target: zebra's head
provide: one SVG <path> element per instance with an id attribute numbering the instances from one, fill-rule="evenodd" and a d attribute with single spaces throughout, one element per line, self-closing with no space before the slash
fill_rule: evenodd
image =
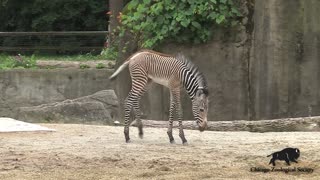
<path id="1" fill-rule="evenodd" d="M 197 125 L 199 126 L 199 130 L 202 131 L 204 131 L 207 127 L 207 122 L 208 104 L 209 104 L 208 99 L 208 90 L 203 88 L 198 88 L 194 97 L 192 101 L 192 106 L 193 114 L 196 120 Z"/>

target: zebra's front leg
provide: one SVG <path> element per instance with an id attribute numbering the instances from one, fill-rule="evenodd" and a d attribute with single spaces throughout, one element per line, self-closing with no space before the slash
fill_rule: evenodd
<path id="1" fill-rule="evenodd" d="M 182 114 L 183 116 L 180 100 L 180 89 L 176 89 L 172 91 L 174 104 L 176 104 L 175 111 L 177 115 L 179 124 L 179 137 L 181 138 L 182 142 L 184 145 L 187 144 L 187 141 L 185 137 L 183 128 L 182 123 Z"/>
<path id="2" fill-rule="evenodd" d="M 186 139 L 184 133 L 182 122 L 182 114 L 183 116 L 182 111 L 181 105 L 179 100 L 177 103 L 178 104 L 177 107 L 178 114 L 179 130 L 179 135 L 182 141 L 183 145 L 187 145 L 188 144 Z"/>
<path id="3" fill-rule="evenodd" d="M 172 123 L 173 125 L 173 120 L 169 120 L 169 124 L 167 132 L 169 139 L 170 143 L 173 144 L 175 143 L 175 141 L 173 137 L 172 130 L 172 125 L 173 127 Z"/>
<path id="4" fill-rule="evenodd" d="M 173 99 L 173 94 L 171 91 L 170 96 L 170 102 L 169 117 L 168 128 L 167 132 L 169 139 L 169 140 L 171 144 L 175 143 L 172 133 L 173 119 L 174 117 L 175 103 Z"/>

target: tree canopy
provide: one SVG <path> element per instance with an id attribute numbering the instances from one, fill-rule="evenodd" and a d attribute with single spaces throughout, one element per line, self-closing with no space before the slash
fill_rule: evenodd
<path id="1" fill-rule="evenodd" d="M 4 0 L 0 2 L 0 31 L 7 32 L 24 32 L 56 31 L 105 31 L 107 28 L 107 6 L 105 1 L 97 0 L 22 0 Z M 38 47 L 47 47 L 47 46 L 60 48 L 59 53 L 63 53 L 70 52 L 70 48 L 74 52 L 80 52 L 76 49 L 79 47 L 103 47 L 105 40 L 105 36 L 98 36 L 4 36 L 0 37 L 0 46 L 16 49 L 15 47 L 33 47 L 37 52 L 42 50 Z M 83 52 L 88 52 L 88 50 L 84 50 Z"/>
<path id="2" fill-rule="evenodd" d="M 106 2 L 99 0 L 48 0 L 50 1 L 44 0 L 3 0 L 0 5 L 0 23 L 1 21 L 0 31 L 73 31 L 102 30 L 106 30 L 107 23 L 106 18 Z"/>

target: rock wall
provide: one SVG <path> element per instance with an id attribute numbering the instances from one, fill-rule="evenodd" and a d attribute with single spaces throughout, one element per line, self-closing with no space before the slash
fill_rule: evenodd
<path id="1" fill-rule="evenodd" d="M 83 70 L 77 69 L 64 69 L 42 70 L 41 69 L 35 70 L 26 70 L 21 69 L 17 70 L 10 70 L 0 71 L 0 116 L 17 117 L 17 109 L 20 107 L 24 107 L 35 106 L 43 104 L 58 102 L 68 99 L 73 99 L 84 96 L 90 95 L 98 91 L 108 89 L 112 89 L 112 85 L 108 78 L 112 72 L 108 70 L 87 69 Z"/>
<path id="2" fill-rule="evenodd" d="M 208 81 L 210 97 L 209 106 L 210 108 L 208 116 L 209 120 L 215 121 L 222 120 L 248 119 L 248 111 L 249 107 L 248 94 L 248 65 L 249 61 L 251 38 L 250 40 L 252 30 L 248 30 L 247 24 L 251 23 L 251 19 L 244 18 L 244 24 L 236 28 L 227 31 L 220 29 L 214 29 L 214 39 L 206 44 L 196 45 L 186 45 L 168 44 L 161 47 L 159 51 L 173 55 L 178 53 L 182 53 L 195 63 L 204 74 Z M 141 100 L 142 112 L 142 117 L 159 120 L 168 119 L 169 113 L 169 89 L 156 84 L 151 84 L 148 91 Z M 123 103 L 131 86 L 129 72 L 125 69 L 126 72 L 119 75 L 116 81 L 117 86 L 116 93 Z M 193 119 L 190 97 L 183 91 L 182 98 L 182 106 L 184 119 Z M 126 52 L 118 61 L 117 68 L 132 53 L 137 50 L 130 46 L 131 53 Z M 248 5 L 244 3 L 243 12 L 249 15 Z M 127 43 L 131 45 L 135 43 Z"/>
<path id="3" fill-rule="evenodd" d="M 250 60 L 250 68 L 251 86 L 253 109 L 255 119 L 264 119 L 290 117 L 295 117 L 316 115 L 320 114 L 319 92 L 320 88 L 320 84 L 319 80 L 320 76 L 320 58 L 319 54 L 320 48 L 320 26 L 319 15 L 320 1 L 314 0 L 310 0 L 306 1 L 302 0 L 289 1 L 285 0 L 270 0 L 266 1 L 256 1 L 254 12 L 254 25 L 252 53 Z"/>
<path id="4" fill-rule="evenodd" d="M 210 102 L 209 119 L 213 121 L 222 120 L 232 120 L 239 119 L 252 120 L 307 116 L 320 114 L 320 99 L 319 95 L 320 89 L 320 64 L 319 60 L 320 42 L 320 25 L 318 9 L 320 9 L 320 2 L 316 0 L 297 0 L 293 1 L 283 0 L 275 0 L 261 1 L 245 0 L 243 4 L 243 12 L 246 16 L 239 28 L 228 31 L 213 30 L 215 35 L 214 40 L 206 44 L 193 46 L 189 45 L 166 45 L 160 50 L 167 53 L 182 52 L 198 65 L 200 70 L 203 71 L 208 80 L 210 93 Z M 149 119 L 168 119 L 169 94 L 167 89 L 157 85 L 153 85 L 142 100 L 143 115 Z M 130 88 L 130 79 L 127 71 L 117 79 L 117 92 L 122 102 Z M 184 119 L 192 119 L 191 104 L 185 93 L 183 99 Z M 130 54 L 128 53 L 122 60 Z"/>
<path id="5" fill-rule="evenodd" d="M 78 98 L 70 100 L 70 99 L 59 102 L 56 102 L 47 104 L 43 104 L 36 106 L 26 107 L 22 107 L 18 108 L 17 118 L 24 121 L 31 122 L 69 123 L 96 124 L 111 125 L 116 120 L 118 120 L 118 109 L 119 109 L 117 96 L 115 94 L 114 90 L 103 90 L 88 96 L 85 96 Z"/>
<path id="6" fill-rule="evenodd" d="M 246 57 L 248 49 L 246 46 L 239 46 L 237 42 L 227 43 L 216 41 L 204 45 L 192 46 L 187 47 L 185 46 L 179 46 L 171 45 L 164 48 L 164 52 L 174 53 L 173 51 L 181 52 L 191 59 L 199 67 L 199 71 L 203 72 L 208 82 L 209 88 L 209 104 L 210 110 L 208 116 L 209 120 L 224 120 L 247 119 L 248 111 L 248 105 L 247 101 L 248 97 L 247 91 L 248 87 L 247 80 L 247 64 Z M 182 101 L 184 112 L 184 117 L 187 119 L 193 119 L 191 108 L 191 102 L 187 94 L 185 92 Z M 168 90 L 163 90 L 163 93 L 166 98 L 158 98 L 165 100 L 165 108 L 169 110 L 169 95 Z"/>
<path id="7" fill-rule="evenodd" d="M 210 42 L 200 45 L 177 45 L 169 44 L 161 48 L 161 52 L 174 53 L 182 52 L 194 62 L 208 79 L 210 96 L 209 120 L 214 121 L 222 120 L 227 121 L 239 119 L 248 120 L 253 120 L 320 115 L 320 25 L 318 9 L 320 9 L 320 0 L 273 0 L 263 1 L 241 0 L 245 16 L 241 25 L 237 28 L 226 31 L 214 29 L 214 39 Z M 61 101 L 89 95 L 101 90 L 115 88 L 121 107 L 131 86 L 131 80 L 127 69 L 119 75 L 114 85 L 107 79 L 112 73 L 107 70 L 99 70 L 95 69 L 83 70 L 16 70 L 0 72 L 0 116 L 6 116 L 15 117 L 17 107 L 33 106 Z M 168 118 L 169 102 L 169 93 L 167 89 L 153 83 L 141 101 L 143 118 L 164 120 Z M 191 110 L 190 101 L 185 93 L 182 98 L 184 114 L 184 119 L 193 119 Z M 126 41 L 122 44 L 129 44 L 126 54 L 122 54 L 117 63 L 117 67 L 133 52 L 137 50 L 133 44 Z M 123 116 L 123 111 L 121 111 L 120 116 Z"/>

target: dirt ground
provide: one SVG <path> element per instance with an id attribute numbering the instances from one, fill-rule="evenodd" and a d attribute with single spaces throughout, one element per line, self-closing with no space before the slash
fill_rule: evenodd
<path id="1" fill-rule="evenodd" d="M 139 139 L 136 127 L 131 127 L 130 132 L 132 142 L 128 144 L 124 143 L 123 127 L 61 124 L 41 124 L 47 127 L 56 129 L 56 132 L 38 132 L 0 133 L 0 180 L 7 180 L 11 179 L 18 180 L 50 180 L 55 179 L 62 180 L 66 179 L 70 180 L 123 179 L 181 179 L 185 180 L 192 179 L 308 179 L 320 179 L 320 132 L 251 133 L 247 132 L 220 132 L 206 131 L 202 133 L 198 131 L 184 130 L 190 145 L 182 146 L 177 130 L 174 133 L 176 144 L 169 144 L 166 129 L 150 128 L 145 128 L 145 139 Z M 278 162 L 274 170 L 268 165 L 269 159 L 266 155 L 289 146 L 299 148 L 302 154 L 297 163 L 293 163 L 289 167 L 283 162 Z M 282 170 L 292 170 L 286 173 Z M 302 172 L 309 170 L 314 172 Z"/>

